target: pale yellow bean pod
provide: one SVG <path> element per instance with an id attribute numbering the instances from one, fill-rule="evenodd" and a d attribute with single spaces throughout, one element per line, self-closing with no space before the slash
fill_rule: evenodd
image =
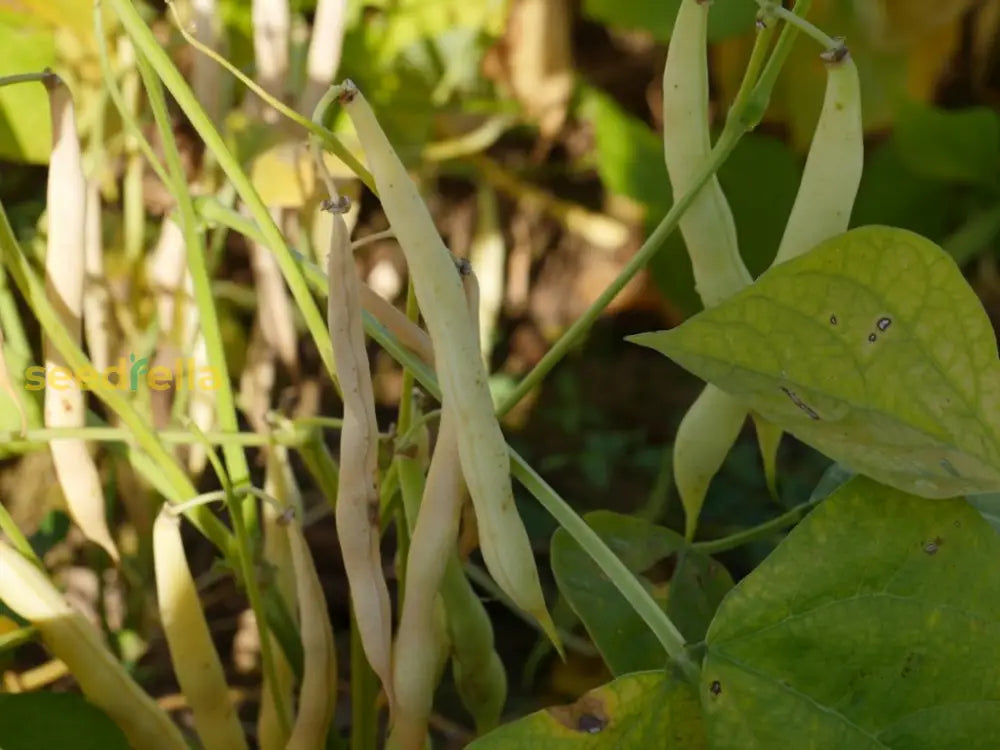
<path id="1" fill-rule="evenodd" d="M 847 231 L 862 176 L 864 157 L 864 136 L 862 120 L 860 82 L 857 68 L 846 47 L 825 53 L 824 59 L 827 69 L 827 84 L 824 102 L 807 159 L 799 190 L 774 262 L 774 266 L 806 252 L 827 239 Z"/>
<path id="2" fill-rule="evenodd" d="M 48 236 L 45 262 L 47 296 L 61 316 L 63 325 L 76 344 L 80 344 L 85 272 L 86 188 L 71 92 L 53 73 L 44 80 L 49 96 L 52 121 L 53 147 L 50 158 L 47 191 Z M 104 493 L 99 473 L 84 441 L 75 439 L 60 439 L 49 442 L 54 466 L 71 515 L 86 537 L 104 548 L 115 561 L 120 558 L 106 521 Z M 82 427 L 85 423 L 85 399 L 80 383 L 73 377 L 66 379 L 67 363 L 46 338 L 44 342 L 46 369 L 50 375 L 55 368 L 64 373 L 60 386 L 45 388 L 44 419 L 46 427 Z"/>
<path id="3" fill-rule="evenodd" d="M 4 541 L 0 539 L 0 600 L 36 627 L 47 650 L 52 656 L 64 662 L 88 700 L 109 715 L 125 734 L 131 746 L 145 750 L 187 750 L 187 745 L 179 729 L 149 695 L 134 681 L 106 647 L 98 631 L 68 605 L 43 572 Z"/>
<path id="4" fill-rule="evenodd" d="M 365 345 L 358 279 L 346 225 L 340 213 L 335 213 L 328 265 L 329 288 L 328 318 L 338 377 L 343 395 L 344 415 L 340 446 L 340 475 L 335 513 L 339 541 L 355 614 L 366 657 L 381 681 L 389 699 L 390 712 L 394 712 L 395 702 L 392 684 L 391 646 L 392 628 L 389 594 L 383 571 L 379 543 L 379 496 L 377 482 L 378 434 L 369 364 Z"/>
<path id="5" fill-rule="evenodd" d="M 663 77 L 663 136 L 665 160 L 675 199 L 690 191 L 709 159 L 711 151 L 707 46 L 707 28 L 710 3 L 703 0 L 682 0 L 671 37 Z M 713 176 L 708 180 L 681 219 L 679 224 L 692 264 L 697 291 L 706 307 L 714 306 L 751 283 L 752 279 L 740 256 L 735 223 L 730 207 L 717 178 Z"/>
<path id="6" fill-rule="evenodd" d="M 383 208 L 405 255 L 418 300 L 434 346 L 437 372 L 445 404 L 454 410 L 461 465 L 478 520 L 481 547 L 487 567 L 499 586 L 517 605 L 534 616 L 554 643 L 560 643 L 544 600 L 530 543 L 514 502 L 507 446 L 496 417 L 478 344 L 477 326 L 468 316 L 462 286 L 454 264 L 417 189 L 379 125 L 369 105 L 352 82 L 344 82 L 341 100 L 357 131 L 379 191 Z"/>
<path id="7" fill-rule="evenodd" d="M 720 468 L 726 456 L 734 443 L 747 416 L 747 410 L 744 404 L 709 383 L 684 417 L 678 429 L 674 447 L 674 476 L 686 514 L 685 534 L 689 540 L 693 539 L 699 515 L 710 482 Z"/>
<path id="8" fill-rule="evenodd" d="M 827 70 L 827 85 L 823 105 L 809 152 L 799 190 L 773 264 L 777 265 L 804 253 L 826 240 L 847 231 L 862 176 L 864 159 L 864 132 L 862 119 L 860 82 L 857 68 L 846 47 L 827 51 L 823 57 Z M 770 491 L 776 495 L 775 476 L 776 455 L 783 434 L 780 429 L 762 423 L 762 418 L 755 416 L 758 426 L 758 437 Z"/>
<path id="9" fill-rule="evenodd" d="M 205 750 L 221 750 L 246 748 L 247 744 L 234 706 L 230 697 L 224 670 L 218 657 L 183 547 L 180 529 L 180 518 L 165 507 L 159 514 L 153 528 L 153 542 L 157 598 L 162 623 L 176 677 L 193 715 L 196 730 Z"/>
<path id="10" fill-rule="evenodd" d="M 702 0 L 682 0 L 671 37 L 663 81 L 663 137 L 666 163 L 675 199 L 692 189 L 711 152 L 707 42 L 709 3 Z M 678 430 L 673 451 L 675 481 L 686 513 L 686 535 L 692 539 L 709 484 L 731 449 L 745 416 L 745 411 L 719 390 L 709 384 L 685 416 Z M 735 222 L 730 207 L 717 178 L 712 176 L 679 222 L 692 264 L 697 289 L 705 307 L 714 306 L 751 283 L 752 279 L 740 256 Z"/>
<path id="11" fill-rule="evenodd" d="M 417 520 L 412 532 L 406 567 L 405 597 L 394 649 L 394 682 L 397 710 L 390 738 L 390 746 L 404 750 L 418 750 L 423 746 L 441 659 L 437 646 L 438 640 L 435 630 L 435 604 L 447 561 L 455 548 L 464 488 L 460 468 L 457 439 L 453 415 L 446 406 L 442 411 L 438 440 L 433 453 Z"/>
<path id="12" fill-rule="evenodd" d="M 286 524 L 287 537 L 294 568 L 304 660 L 302 684 L 300 690 L 297 715 L 286 750 L 322 750 L 326 745 L 326 737 L 334 715 L 337 697 L 337 662 L 334 638 L 327 608 L 327 603 L 313 559 L 299 525 L 294 520 Z"/>

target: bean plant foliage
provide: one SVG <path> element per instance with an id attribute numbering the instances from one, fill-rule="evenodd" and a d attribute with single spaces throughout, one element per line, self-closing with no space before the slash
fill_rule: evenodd
<path id="1" fill-rule="evenodd" d="M 745 400 L 749 407 L 866 476 L 848 480 L 799 524 L 766 560 L 731 591 L 703 559 L 682 563 L 697 569 L 697 597 L 722 599 L 706 630 L 684 632 L 701 658 L 700 709 L 712 748 L 987 748 L 1000 736 L 1000 671 L 994 662 L 1000 630 L 1000 579 L 988 571 L 1000 548 L 996 531 L 961 495 L 997 491 L 998 471 L 996 426 L 997 347 L 988 318 L 951 258 L 934 244 L 905 230 L 868 226 L 831 239 L 806 254 L 766 273 L 751 287 L 672 330 L 633 337 Z M 556 580 L 613 668 L 646 669 L 667 656 L 646 639 L 616 590 L 580 558 L 582 554 L 560 530 L 552 542 Z M 641 747 L 650 717 L 642 708 L 645 691 L 628 707 L 621 705 L 634 674 L 587 695 L 572 708 L 539 713 L 500 734 L 528 745 L 541 734 L 554 741 L 567 736 L 565 716 L 575 717 L 577 732 L 587 732 L 595 715 L 618 740 L 594 747 Z M 638 574 L 669 555 L 699 555 L 671 531 L 609 513 L 588 520 Z M 698 748 L 706 741 L 689 731 L 690 717 L 675 714 L 681 695 L 670 691 L 660 705 L 660 748 Z M 667 613 L 692 615 L 698 605 L 678 567 L 661 602 Z M 501 747 L 488 738 L 474 747 Z"/>
<path id="2" fill-rule="evenodd" d="M 860 53 L 825 31 L 850 3 L 758 0 L 583 1 L 575 11 L 614 30 L 639 28 L 668 45 L 661 93 L 662 137 L 593 85 L 574 87 L 569 52 L 570 4 L 561 0 L 255 2 L 249 17 L 235 0 L 168 4 L 170 17 L 133 0 L 96 0 L 90 19 L 78 3 L 26 1 L 22 10 L 0 9 L 0 38 L 17 52 L 0 61 L 0 157 L 49 166 L 44 220 L 0 206 L 0 458 L 46 453 L 68 512 L 31 533 L 0 503 L 0 668 L 48 654 L 42 668 L 0 674 L 0 747 L 425 750 L 452 734 L 473 750 L 775 750 L 973 750 L 1000 747 L 1000 358 L 992 322 L 962 268 L 1000 234 L 1000 118 L 982 107 L 951 114 L 911 101 L 891 113 L 897 128 L 865 163 L 865 126 L 890 116 L 869 106 L 927 28 L 903 24 L 896 52 L 881 51 L 875 31 L 906 16 L 888 0 L 867 21 L 849 13 Z M 645 267 L 668 298 L 673 327 L 627 336 L 628 350 L 661 363 L 654 350 L 705 383 L 663 459 L 684 513 L 683 532 L 662 512 L 577 511 L 513 446 L 504 423 Z M 591 127 L 596 174 L 610 192 L 632 199 L 647 239 L 523 377 L 498 389 L 491 354 L 503 304 L 504 243 L 498 193 L 609 250 L 627 241 L 624 223 L 541 189 L 487 152 L 526 124 L 555 139 L 574 103 Z M 765 522 L 711 539 L 701 511 L 749 416 L 756 428 L 764 480 L 776 500 L 779 444 L 785 432 L 834 462 L 806 501 Z M 602 672 L 567 705 L 515 700 L 509 652 L 520 648 L 494 614 L 513 610 L 553 662 L 587 656 Z M 472 173 L 476 225 L 467 260 L 455 261 L 425 197 L 437 177 L 466 181 Z M 222 583 L 239 603 L 256 662 L 234 677 L 206 602 L 206 587 Z M 220 376 L 214 393 L 165 394 L 151 384 L 152 362 L 186 349 Z M 95 376 L 66 393 L 26 394 L 31 363 L 97 372 L 127 351 L 130 389 Z M 914 232 L 913 206 L 961 185 L 976 207 L 951 238 Z M 54 573 L 71 523 L 94 573 L 95 612 L 75 608 Z M 399 290 L 382 294 L 360 270 L 366 246 L 385 241 L 398 250 Z M 129 284 L 108 284 L 103 221 L 121 203 L 121 254 Z M 328 522 L 345 586 L 329 586 L 309 525 Z M 552 517 L 548 571 L 538 572 L 538 531 L 521 515 L 529 495 Z M 232 264 L 230 243 L 249 251 L 253 294 L 215 278 Z M 235 298 L 254 321 L 249 341 L 224 339 Z M 147 181 L 162 194 L 155 249 L 147 248 Z M 722 555 L 758 542 L 762 553 L 741 573 Z M 507 56 L 488 82 L 475 57 L 491 45 Z M 385 371 L 396 377 L 392 428 L 382 425 Z M 788 141 L 753 131 L 770 116 L 789 124 Z M 177 133 L 206 145 L 190 165 Z M 316 397 L 289 407 L 282 381 Z M 440 710 L 445 700 L 465 710 L 466 730 Z M 224 115 L 239 83 L 256 96 Z M 951 0 L 938 24 L 951 24 L 968 3 Z M 339 414 L 326 415 L 322 386 L 338 397 Z M 50 28 L 65 14 L 66 36 L 53 47 Z M 708 82 L 718 80 L 728 106 L 718 109 Z M 811 105 L 786 111 L 805 85 Z M 63 677 L 79 691 L 42 690 Z M 340 437 L 335 459 L 324 429 Z M 11 18 L 34 19 L 17 34 Z"/>

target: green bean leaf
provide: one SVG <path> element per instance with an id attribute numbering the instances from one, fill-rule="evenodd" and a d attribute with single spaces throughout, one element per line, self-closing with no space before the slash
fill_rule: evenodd
<path id="1" fill-rule="evenodd" d="M 587 693 L 573 705 L 548 708 L 501 727 L 469 745 L 469 750 L 517 750 L 521 748 L 557 747 L 575 750 L 618 748 L 622 750 L 701 750 L 708 747 L 695 687 L 660 670 L 627 675 Z"/>
<path id="2" fill-rule="evenodd" d="M 853 470 L 916 495 L 938 498 L 1000 490 L 1000 363 L 991 322 L 952 258 L 935 244 L 906 230 L 867 226 L 835 237 L 800 257 L 771 269 L 749 288 L 672 330 L 631 336 L 632 341 L 660 351 L 695 374 L 746 401 L 749 408 Z"/>
<path id="3" fill-rule="evenodd" d="M 48 162 L 51 145 L 51 131 L 49 105 L 45 89 L 40 83 L 24 83 L 0 88 L 0 158 L 20 162 L 43 164 Z M 0 76 L 39 71 L 55 64 L 55 48 L 52 31 L 48 30 L 15 25 L 0 21 L 0 43 L 4 52 L 0 57 Z"/>
<path id="4" fill-rule="evenodd" d="M 954 111 L 943 110 L 911 103 L 902 109 L 895 133 L 895 140 L 900 158 L 915 175 L 935 180 L 960 183 L 994 185 L 997 181 L 997 170 L 1000 165 L 1000 117 L 989 107 L 977 107 Z"/>
<path id="5" fill-rule="evenodd" d="M 993 748 L 1000 733 L 1000 577 L 982 564 L 1000 556 L 1000 537 L 963 498 L 930 502 L 860 477 L 850 481 L 815 509 L 758 568 L 743 580 L 723 602 L 709 630 L 701 683 L 702 706 L 714 750 L 770 750 L 774 748 L 931 750 Z"/>
<path id="6" fill-rule="evenodd" d="M 681 0 L 592 0 L 584 0 L 583 11 L 585 16 L 616 29 L 639 29 L 650 32 L 658 41 L 668 41 Z M 730 0 L 713 7 L 709 17 L 709 41 L 717 41 L 746 32 L 751 28 L 758 7 L 750 0 Z"/>
<path id="7" fill-rule="evenodd" d="M 129 745 L 121 731 L 103 712 L 78 695 L 67 693 L 22 693 L 16 694 L 0 695 L 0 747 L 4 750 L 35 750 L 39 748 L 72 748 L 76 750 L 128 750 Z"/>

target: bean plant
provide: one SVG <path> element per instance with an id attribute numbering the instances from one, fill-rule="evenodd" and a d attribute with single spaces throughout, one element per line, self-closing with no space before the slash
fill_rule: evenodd
<path id="1" fill-rule="evenodd" d="M 992 748 L 1000 745 L 1000 580 L 990 572 L 1000 544 L 988 518 L 1000 479 L 1000 363 L 990 320 L 949 254 L 921 235 L 884 225 L 847 229 L 863 171 L 860 75 L 846 40 L 832 38 L 807 20 L 811 3 L 758 0 L 756 37 L 742 83 L 714 142 L 709 119 L 708 33 L 712 2 L 680 0 L 663 75 L 663 140 L 674 205 L 614 280 L 517 385 L 495 403 L 483 354 L 477 269 L 447 249 L 419 190 L 362 88 L 349 80 L 333 85 L 337 58 L 309 51 L 310 80 L 295 110 L 270 91 L 283 59 L 253 81 L 180 23 L 201 71 L 196 87 L 185 79 L 130 0 L 97 0 L 93 15 L 105 86 L 131 143 L 173 198 L 161 239 L 188 280 L 189 302 L 176 295 L 161 323 L 222 375 L 213 403 L 179 415 L 188 464 L 147 415 L 139 398 L 96 376 L 87 383 L 103 412 L 88 412 L 82 388 L 46 392 L 43 428 L 9 436 L 8 447 L 35 442 L 47 445 L 74 524 L 119 567 L 127 555 L 108 527 L 93 443 L 115 448 L 158 495 L 150 527 L 157 618 L 191 723 L 179 727 L 58 590 L 29 540 L 0 505 L 0 601 L 19 619 L 0 645 L 37 640 L 73 677 L 88 702 L 66 710 L 99 747 L 151 748 L 421 748 L 438 745 L 432 727 L 436 691 L 447 670 L 475 728 L 471 748 L 853 748 Z M 684 533 L 605 510 L 581 517 L 506 440 L 499 421 L 540 385 L 675 230 L 684 236 L 704 310 L 672 329 L 630 336 L 632 344 L 656 350 L 706 382 L 676 433 L 672 461 L 686 519 Z M 88 189 L 70 91 L 53 72 L 26 71 L 0 84 L 44 85 L 51 97 L 52 132 L 45 267 L 39 267 L 0 209 L 2 264 L 40 328 L 46 366 L 94 372 L 102 341 L 86 302 Z M 793 43 L 803 35 L 826 69 L 826 90 L 798 193 L 771 268 L 755 280 L 743 262 L 735 221 L 717 173 L 742 137 L 760 124 Z M 209 228 L 243 235 L 256 246 L 261 300 L 273 314 L 271 367 L 297 319 L 315 346 L 343 411 L 306 424 L 278 411 L 252 412 L 253 381 L 234 392 L 211 281 L 214 265 Z M 477 545 L 497 596 L 535 626 L 561 658 L 579 640 L 546 598 L 528 534 L 514 501 L 515 480 L 557 521 L 550 561 L 563 605 L 580 621 L 614 679 L 572 703 L 517 718 L 506 712 L 508 681 L 491 619 L 469 576 L 462 506 L 475 521 Z M 326 252 L 291 247 L 280 207 L 266 202 L 224 134 L 211 96 L 224 69 L 251 91 L 269 119 L 284 118 L 310 150 L 303 162 L 324 188 L 317 214 Z M 696 541 L 705 494 L 749 416 L 754 420 L 767 476 L 773 484 L 778 446 L 786 431 L 835 461 L 808 501 L 773 520 L 729 537 Z M 260 647 L 260 700 L 251 727 L 237 711 L 181 533 L 187 525 L 204 537 L 248 601 Z M 387 304 L 360 279 L 353 258 L 350 183 L 355 177 L 377 197 L 407 264 L 409 287 L 405 313 Z M 350 660 L 340 660 L 323 586 L 304 531 L 307 513 L 291 458 L 296 454 L 330 504 L 351 601 Z M 395 428 L 388 436 L 376 420 L 369 338 L 390 355 L 405 373 Z M 168 112 L 168 93 L 203 141 L 217 184 L 191 189 Z M 713 557 L 795 526 L 780 544 L 738 585 Z M 26 694 L 0 695 L 0 713 L 24 711 L 24 725 L 0 742 L 7 749 L 45 735 Z M 120 88 L 105 37 L 118 28 L 138 70 L 130 93 Z M 135 116 L 139 82 L 154 116 L 159 149 L 152 147 Z M 350 118 L 363 159 L 325 125 L 336 109 Z M 199 494 L 192 455 L 200 455 L 222 489 Z M 652 585 L 646 572 L 668 559 L 674 567 L 667 591 Z M 245 448 L 263 448 L 264 486 L 255 486 Z M 388 535 L 394 539 L 396 586 L 388 579 L 381 552 Z M 346 732 L 334 721 L 346 678 L 351 713 Z M 328 452 L 321 429 L 339 432 L 338 461 Z M 316 18 L 336 18 L 336 3 L 321 2 Z M 4 391 L 21 400 L 1 358 Z M 240 409 L 254 432 L 240 432 Z"/>

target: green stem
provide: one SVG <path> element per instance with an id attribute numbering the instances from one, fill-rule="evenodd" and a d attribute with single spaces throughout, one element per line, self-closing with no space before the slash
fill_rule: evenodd
<path id="1" fill-rule="evenodd" d="M 764 26 L 758 28 L 754 44 L 740 88 L 730 108 L 741 112 L 746 107 L 746 102 L 756 86 L 768 58 L 768 54 L 776 28 L 775 24 L 765 22 Z"/>
<path id="2" fill-rule="evenodd" d="M 48 428 L 30 429 L 22 436 L 18 431 L 0 431 L 0 443 L 6 447 L 17 447 L 63 439 L 79 439 L 91 442 L 117 442 L 126 443 L 133 442 L 134 438 L 130 430 L 111 427 L 84 427 L 80 428 Z M 257 433 L 211 431 L 204 433 L 205 440 L 214 445 L 234 445 L 246 447 L 266 446 L 273 443 L 297 448 L 307 439 L 302 432 L 281 432 L 268 435 Z M 185 430 L 157 430 L 157 436 L 163 442 L 169 444 L 194 444 L 200 442 L 200 438 Z"/>
<path id="3" fill-rule="evenodd" d="M 332 347 L 325 319 L 318 309 L 300 272 L 299 267 L 273 218 L 236 158 L 230 151 L 182 76 L 143 20 L 130 0 L 108 0 L 137 48 L 137 52 L 146 58 L 208 148 L 214 153 L 221 167 L 259 226 L 267 247 L 273 252 L 330 377 L 336 382 L 336 376 L 332 353 Z"/>
<path id="4" fill-rule="evenodd" d="M 780 3 L 773 0 L 757 0 L 758 4 L 765 13 L 772 15 L 799 29 L 822 45 L 827 50 L 833 50 L 842 46 L 842 42 L 828 35 L 797 12 L 786 9 Z"/>
<path id="5" fill-rule="evenodd" d="M 351 717 L 350 750 L 377 750 L 378 720 L 376 701 L 378 690 L 378 683 L 375 675 L 367 661 L 363 649 L 357 623 L 352 610 L 350 621 L 350 663 Z"/>
<path id="6" fill-rule="evenodd" d="M 219 387 L 214 393 L 217 416 L 223 431 L 239 432 L 239 424 L 216 307 L 206 261 L 206 251 L 203 233 L 199 231 L 197 218 L 187 185 L 187 179 L 174 136 L 161 82 L 142 53 L 137 51 L 137 61 L 160 137 L 170 181 L 167 186 L 177 203 L 177 213 L 186 248 L 187 271 L 191 278 L 194 297 L 198 312 L 200 333 L 204 338 L 209 364 L 218 375 Z M 237 487 L 249 481 L 250 473 L 245 453 L 240 446 L 228 442 L 223 447 L 228 473 Z M 250 501 L 247 506 L 254 509 L 254 504 Z"/>
<path id="7" fill-rule="evenodd" d="M 183 24 L 175 15 L 175 21 L 180 32 L 186 41 L 198 51 L 204 54 L 224 68 L 271 107 L 315 136 L 356 175 L 373 193 L 378 194 L 373 178 L 366 168 L 355 158 L 334 133 L 323 127 L 319 122 L 315 122 L 297 112 L 266 91 L 248 76 L 215 51 L 203 44 L 188 33 Z"/>
<path id="8" fill-rule="evenodd" d="M 675 625 L 634 575 L 594 531 L 550 485 L 549 486 L 521 456 L 511 449 L 512 473 L 523 485 L 587 553 L 650 628 L 669 656 L 693 681 L 697 681 L 699 672 L 698 668 L 687 654 L 685 639 Z"/>
<path id="9" fill-rule="evenodd" d="M 87 357 L 66 331 L 59 316 L 48 299 L 43 284 L 38 278 L 16 240 L 6 214 L 0 203 L 0 253 L 12 278 L 45 334 L 70 367 L 77 372 L 94 367 Z M 119 418 L 130 431 L 141 449 L 158 466 L 163 479 L 162 486 L 170 490 L 168 497 L 172 502 L 180 502 L 199 494 L 174 456 L 164 446 L 155 432 L 127 399 L 114 387 L 97 378 L 95 382 L 94 392 Z M 192 512 L 189 517 L 193 524 L 229 558 L 234 552 L 233 539 L 227 528 L 206 509 L 200 508 Z"/>
<path id="10" fill-rule="evenodd" d="M 769 536 L 792 526 L 799 522 L 817 503 L 813 501 L 809 501 L 798 506 L 777 517 L 759 525 L 720 539 L 696 543 L 692 545 L 694 549 L 707 555 L 712 555 L 734 549 L 749 543 Z"/>
<path id="11" fill-rule="evenodd" d="M 496 411 L 499 416 L 505 415 L 519 403 L 530 391 L 536 387 L 590 329 L 607 307 L 636 274 L 644 268 L 669 236 L 675 231 L 683 214 L 693 202 L 701 189 L 718 170 L 735 148 L 743 133 L 726 129 L 694 182 L 694 187 L 677 200 L 646 241 L 615 279 L 561 337 L 528 374 L 502 402 Z"/>
<path id="12" fill-rule="evenodd" d="M 53 74 L 49 71 L 16 74 L 0 77 L 0 87 L 22 83 L 31 82 L 43 82 Z"/>
<path id="13" fill-rule="evenodd" d="M 14 521 L 6 507 L 0 502 L 0 531 L 6 535 L 16 550 L 39 567 L 44 569 L 44 565 L 35 553 L 28 539 Z"/>
<path id="14" fill-rule="evenodd" d="M 94 3 L 93 16 L 94 32 L 104 85 L 121 118 L 124 128 L 138 146 L 146 160 L 164 185 L 169 185 L 170 181 L 165 168 L 160 162 L 150 144 L 143 134 L 141 128 L 133 115 L 131 107 L 126 103 L 123 92 L 119 88 L 117 79 L 111 65 L 105 38 L 101 5 L 99 1 Z"/>
<path id="15" fill-rule="evenodd" d="M 752 94 L 743 101 L 741 109 L 731 108 L 726 128 L 739 126 L 746 131 L 751 131 L 760 123 L 768 107 L 778 77 L 791 51 L 800 31 L 794 24 L 785 24 L 774 50 L 758 80 Z M 812 0 L 798 0 L 791 12 L 798 17 L 805 17 L 812 5 Z"/>

